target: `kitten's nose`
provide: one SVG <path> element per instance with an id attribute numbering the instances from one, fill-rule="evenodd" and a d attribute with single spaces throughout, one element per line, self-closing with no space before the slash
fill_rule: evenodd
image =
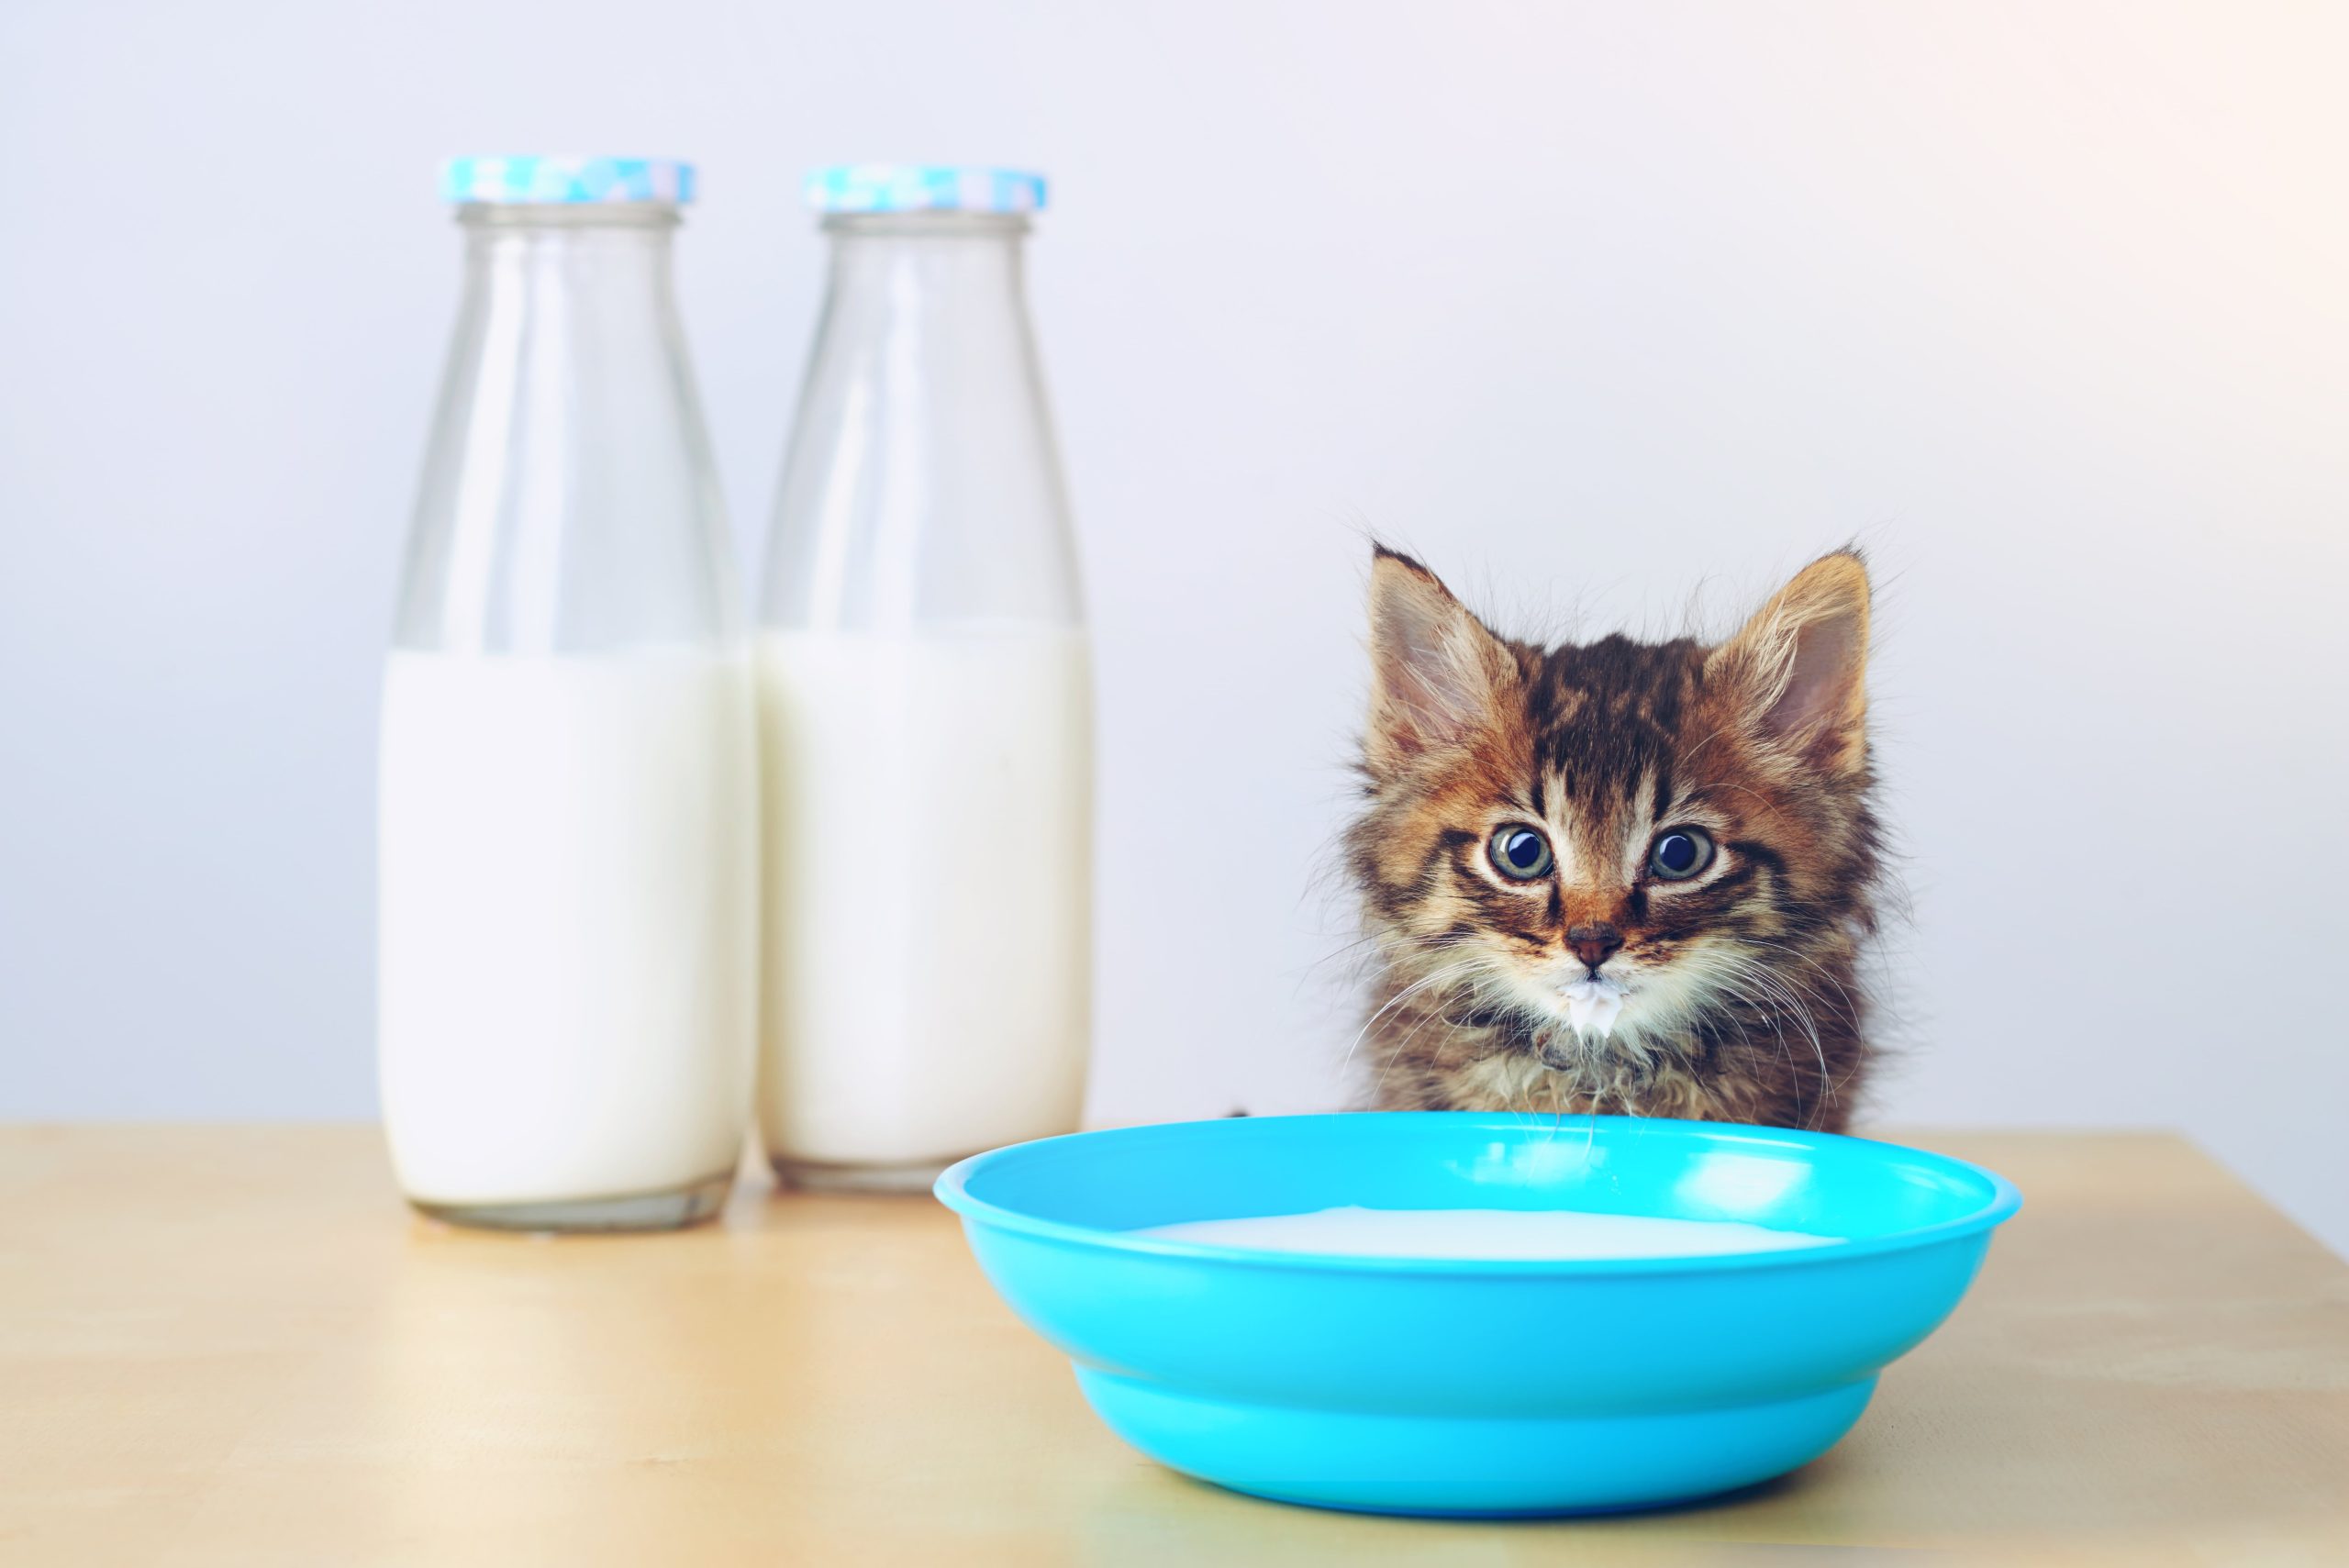
<path id="1" fill-rule="evenodd" d="M 1624 945 L 1622 934 L 1613 924 L 1602 923 L 1575 926 L 1569 929 L 1565 937 L 1566 945 L 1586 966 L 1595 971 Z"/>

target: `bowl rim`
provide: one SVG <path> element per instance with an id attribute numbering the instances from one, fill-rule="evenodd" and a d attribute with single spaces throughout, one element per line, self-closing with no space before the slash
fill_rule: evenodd
<path id="1" fill-rule="evenodd" d="M 1536 1119 L 1542 1124 L 1667 1134 L 1730 1147 L 1810 1150 L 1851 1144 L 1878 1149 L 1987 1184 L 1990 1196 L 1980 1207 L 1958 1218 L 1873 1237 L 1848 1239 L 1829 1246 L 1685 1255 L 1589 1258 L 1443 1258 L 1287 1251 L 1163 1238 L 1034 1216 L 973 1195 L 968 1184 L 990 1166 L 1036 1150 L 1080 1140 L 1138 1139 L 1148 1142 L 1193 1135 L 1196 1129 L 1305 1122 L 1446 1119 L 1482 1129 L 1521 1135 L 1536 1128 L 1521 1115 L 1467 1111 L 1317 1112 L 1263 1118 L 1198 1119 L 1099 1129 L 1019 1142 L 966 1157 L 947 1168 L 933 1184 L 933 1195 L 969 1226 L 985 1226 L 1095 1251 L 1279 1270 L 1349 1273 L 1582 1276 L 1720 1272 L 1730 1270 L 1820 1267 L 1957 1240 L 1988 1231 L 2019 1212 L 2022 1195 L 2011 1181 L 1972 1162 L 1887 1140 L 1805 1130 L 1686 1119 L 1603 1115 Z"/>

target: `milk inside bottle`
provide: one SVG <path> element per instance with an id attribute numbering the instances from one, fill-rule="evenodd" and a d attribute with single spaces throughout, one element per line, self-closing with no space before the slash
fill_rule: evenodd
<path id="1" fill-rule="evenodd" d="M 1088 651 L 1073 539 L 1023 295 L 1021 245 L 1044 189 L 1034 175 L 953 167 L 865 167 L 824 171 L 809 185 L 831 247 L 830 282 L 774 519 L 756 660 L 764 783 L 763 1030 L 757 1111 L 767 1154 L 785 1179 L 822 1186 L 912 1186 L 967 1152 L 1078 1126 L 1089 1046 L 1092 742 Z"/>
<path id="2" fill-rule="evenodd" d="M 757 803 L 752 684 L 716 488 L 670 284 L 671 239 L 693 181 L 687 166 L 644 160 L 473 159 L 452 163 L 446 177 L 466 241 L 466 286 L 417 506 L 384 685 L 379 788 L 379 1066 L 385 1122 L 400 1185 L 419 1208 L 460 1222 L 546 1229 L 663 1227 L 704 1217 L 722 1201 L 748 1117 L 755 1041 Z"/>

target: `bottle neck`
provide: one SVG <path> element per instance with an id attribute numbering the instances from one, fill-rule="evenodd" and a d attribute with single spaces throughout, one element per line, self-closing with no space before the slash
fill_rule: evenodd
<path id="1" fill-rule="evenodd" d="M 1020 215 L 960 213 L 833 215 L 822 226 L 831 241 L 831 285 L 835 306 L 861 314 L 866 310 L 962 315 L 973 311 L 1020 312 L 1023 308 L 1023 243 L 1030 225 Z"/>
<path id="2" fill-rule="evenodd" d="M 1016 241 L 1027 235 L 1030 225 L 1025 214 L 946 211 L 889 213 L 838 213 L 826 216 L 821 222 L 824 231 L 836 239 L 992 239 Z"/>
<path id="3" fill-rule="evenodd" d="M 630 300 L 657 313 L 666 307 L 672 284 L 672 238 L 681 220 L 675 207 L 662 204 L 594 206 L 468 206 L 459 209 L 459 221 L 465 232 L 468 272 L 474 289 L 504 294 L 553 292 L 571 301 L 594 301 L 600 309 L 624 308 Z"/>

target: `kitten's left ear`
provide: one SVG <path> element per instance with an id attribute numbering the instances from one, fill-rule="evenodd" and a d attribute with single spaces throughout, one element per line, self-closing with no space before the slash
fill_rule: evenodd
<path id="1" fill-rule="evenodd" d="M 1870 588 L 1865 568 L 1856 552 L 1843 551 L 1822 557 L 1799 573 L 1731 639 L 1710 652 L 1706 666 L 1707 683 L 1727 682 L 1742 690 L 1761 736 L 1832 774 L 1851 774 L 1862 768 L 1865 759 L 1865 665 L 1868 640 Z"/>

